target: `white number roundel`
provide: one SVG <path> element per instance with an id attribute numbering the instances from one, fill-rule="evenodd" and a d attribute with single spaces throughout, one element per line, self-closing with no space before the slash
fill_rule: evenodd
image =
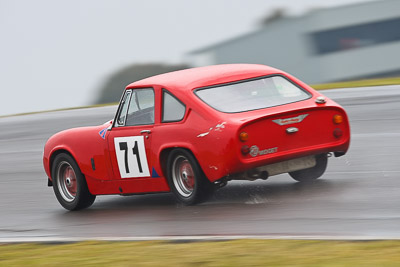
<path id="1" fill-rule="evenodd" d="M 133 136 L 129 137 L 118 137 L 114 138 L 115 149 L 118 165 L 119 170 L 122 178 L 126 178 L 145 177 L 150 176 L 146 154 L 145 149 L 144 140 L 144 136 Z"/>

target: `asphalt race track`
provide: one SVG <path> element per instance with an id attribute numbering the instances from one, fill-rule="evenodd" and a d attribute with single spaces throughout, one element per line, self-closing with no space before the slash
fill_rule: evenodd
<path id="1" fill-rule="evenodd" d="M 177 205 L 170 194 L 158 194 L 123 197 L 119 196 L 99 196 L 91 208 L 77 212 L 68 212 L 59 205 L 51 188 L 47 187 L 47 178 L 42 167 L 42 148 L 48 137 L 61 130 L 78 126 L 101 124 L 113 117 L 116 106 L 55 112 L 0 118 L 0 241 L 15 240 L 20 241 L 45 239 L 52 240 L 64 239 L 129 238 L 138 239 L 187 236 L 202 237 L 220 236 L 225 237 L 235 236 L 307 238 L 400 238 L 400 85 L 369 88 L 329 90 L 323 92 L 344 106 L 350 117 L 352 132 L 352 141 L 349 153 L 342 158 L 330 158 L 328 169 L 323 177 L 311 185 L 303 185 L 294 181 L 287 174 L 272 177 L 266 181 L 246 182 L 232 182 L 217 192 L 209 202 L 196 206 L 188 207 Z"/>

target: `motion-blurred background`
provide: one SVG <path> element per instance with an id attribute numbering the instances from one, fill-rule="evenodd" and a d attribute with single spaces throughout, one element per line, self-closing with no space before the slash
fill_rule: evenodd
<path id="1" fill-rule="evenodd" d="M 179 0 L 157 1 L 102 0 L 72 1 L 39 0 L 33 1 L 0 0 L 0 115 L 55 109 L 118 101 L 124 87 L 133 81 L 157 74 L 189 67 L 228 63 L 260 63 L 282 69 L 311 84 L 400 75 L 400 1 L 396 0 L 279 0 L 214 0 L 192 1 Z"/>

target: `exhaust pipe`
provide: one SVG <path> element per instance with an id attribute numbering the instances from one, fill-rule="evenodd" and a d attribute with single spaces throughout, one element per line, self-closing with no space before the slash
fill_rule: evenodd
<path id="1" fill-rule="evenodd" d="M 253 169 L 247 172 L 246 173 L 247 178 L 252 181 L 257 179 L 261 179 L 265 180 L 268 179 L 269 175 L 267 171 L 260 171 L 257 169 Z"/>

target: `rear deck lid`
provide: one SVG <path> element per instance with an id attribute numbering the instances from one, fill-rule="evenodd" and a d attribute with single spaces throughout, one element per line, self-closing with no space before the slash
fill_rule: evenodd
<path id="1" fill-rule="evenodd" d="M 341 144 L 348 138 L 349 128 L 346 114 L 340 107 L 330 106 L 319 107 L 319 105 L 314 107 L 297 110 L 291 110 L 271 115 L 258 118 L 248 122 L 240 129 L 238 134 L 245 132 L 248 136 L 248 140 L 244 143 L 251 149 L 247 158 L 252 158 L 262 156 L 266 157 L 280 155 L 289 155 L 293 153 L 300 153 L 306 151 L 313 151 L 330 147 Z M 239 146 L 243 146 L 242 142 Z"/>

